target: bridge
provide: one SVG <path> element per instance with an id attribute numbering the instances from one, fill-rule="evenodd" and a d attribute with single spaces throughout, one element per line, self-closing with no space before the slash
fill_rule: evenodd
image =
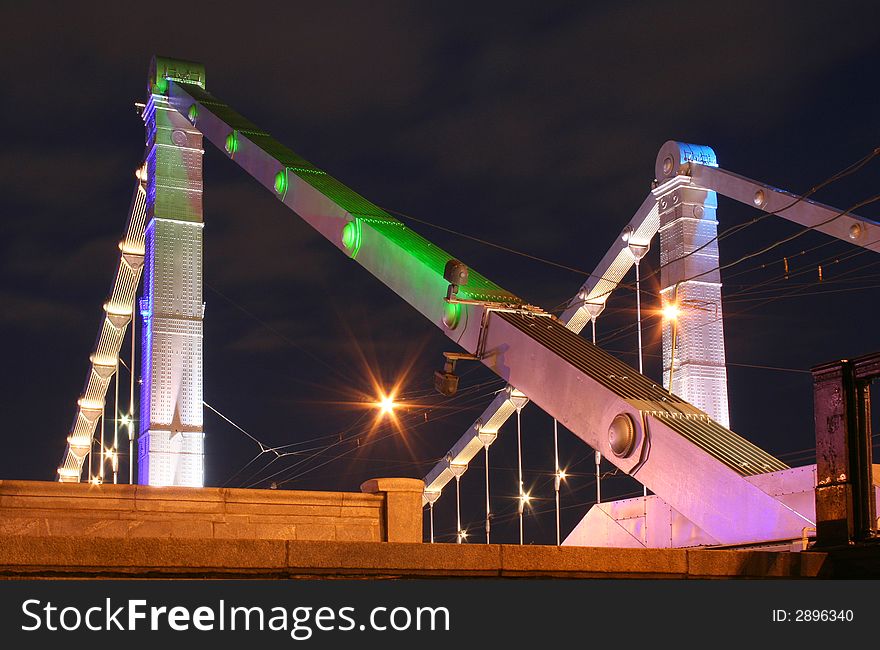
<path id="1" fill-rule="evenodd" d="M 126 436 L 130 480 L 146 487 L 202 487 L 204 483 L 202 232 L 202 159 L 204 140 L 215 146 L 352 261 L 379 280 L 448 337 L 451 348 L 435 378 L 438 391 L 451 396 L 457 389 L 459 364 L 481 363 L 508 384 L 451 446 L 444 459 L 425 475 L 422 502 L 430 519 L 428 540 L 433 541 L 433 506 L 453 480 L 459 502 L 461 478 L 479 453 L 485 456 L 485 543 L 491 543 L 492 495 L 488 474 L 490 450 L 506 421 L 516 414 L 519 440 L 521 412 L 530 401 L 595 451 L 597 482 L 600 462 L 607 462 L 645 487 L 641 498 L 597 502 L 564 540 L 557 524 L 558 545 L 665 548 L 797 544 L 817 524 L 816 485 L 847 493 L 862 476 L 829 473 L 835 462 L 793 468 L 730 429 L 716 211 L 718 194 L 874 253 L 880 250 L 880 224 L 722 169 L 711 147 L 669 141 L 658 151 L 652 188 L 559 317 L 523 300 L 416 233 L 405 222 L 360 195 L 279 142 L 207 90 L 204 65 L 155 56 L 151 64 L 148 96 L 141 113 L 146 127 L 146 156 L 139 165 L 115 278 L 58 471 L 59 482 L 118 483 Z M 609 298 L 633 268 L 635 276 L 639 368 L 632 368 L 596 344 L 596 327 Z M 659 236 L 660 282 L 664 313 L 662 382 L 643 374 L 640 262 Z M 118 415 L 120 365 L 128 362 L 132 379 L 138 359 L 119 357 L 125 337 L 140 337 L 139 421 L 134 421 L 135 383 L 129 387 L 129 411 L 107 441 L 102 421 L 113 390 Z M 523 482 L 520 451 L 518 509 L 521 544 L 523 519 L 530 497 Z M 877 534 L 874 498 L 862 518 L 862 534 Z M 554 485 L 557 501 L 565 474 L 557 456 Z M 871 475 L 870 443 L 858 466 Z M 465 539 L 459 509 L 457 542 Z"/>

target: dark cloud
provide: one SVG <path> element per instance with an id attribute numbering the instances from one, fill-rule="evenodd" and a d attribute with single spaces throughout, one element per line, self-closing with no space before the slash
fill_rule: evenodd
<path id="1" fill-rule="evenodd" d="M 124 160 L 122 153 L 106 148 L 100 151 L 85 151 L 66 149 L 62 142 L 59 148 L 36 150 L 28 149 L 25 142 L 20 142 L 17 147 L 5 147 L 0 153 L 0 171 L 7 189 L 6 200 L 26 200 L 31 212 L 52 208 L 57 221 L 70 219 L 69 208 L 79 208 L 97 200 L 104 204 L 103 196 L 113 183 L 111 176 L 119 173 L 119 166 Z M 18 134 L 17 139 L 26 139 L 26 134 Z"/>
<path id="2" fill-rule="evenodd" d="M 251 181 L 251 187 L 242 188 L 239 183 L 229 187 L 220 187 L 216 193 L 208 189 L 206 200 L 206 211 L 213 220 L 206 220 L 205 242 L 206 267 L 211 270 L 210 281 L 224 287 L 237 288 L 259 287 L 269 300 L 281 284 L 293 290 L 303 283 L 307 283 L 326 269 L 334 269 L 335 251 L 321 237 L 288 211 L 278 206 L 277 199 Z"/>
<path id="3" fill-rule="evenodd" d="M 38 295 L 2 290 L 0 294 L 0 324 L 8 336 L 17 338 L 33 336 L 43 336 L 47 334 L 56 334 L 60 330 L 72 327 L 81 327 L 93 323 L 85 323 L 80 312 L 63 303 L 44 299 Z"/>

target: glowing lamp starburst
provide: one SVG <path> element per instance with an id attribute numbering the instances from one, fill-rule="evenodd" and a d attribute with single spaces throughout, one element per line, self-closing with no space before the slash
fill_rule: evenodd
<path id="1" fill-rule="evenodd" d="M 397 404 L 392 393 L 387 395 L 383 395 L 375 404 L 382 416 L 393 414 Z"/>
<path id="2" fill-rule="evenodd" d="M 680 306 L 676 303 L 671 302 L 665 304 L 662 309 L 662 313 L 664 320 L 671 321 L 675 321 L 679 318 L 680 314 Z"/>

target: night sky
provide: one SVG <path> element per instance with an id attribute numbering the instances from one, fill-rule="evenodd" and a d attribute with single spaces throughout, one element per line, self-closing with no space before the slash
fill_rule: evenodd
<path id="1" fill-rule="evenodd" d="M 112 281 L 145 132 L 133 102 L 144 102 L 149 60 L 153 53 L 205 63 L 208 90 L 302 155 L 380 206 L 415 217 L 405 223 L 512 292 L 551 311 L 570 298 L 621 231 L 650 190 L 657 150 L 669 139 L 713 146 L 723 168 L 796 192 L 805 191 L 878 147 L 880 33 L 871 2 L 834 2 L 817 13 L 802 2 L 650 2 L 617 3 L 345 3 L 253 2 L 222 9 L 220 3 L 7 3 L 3 21 L 2 146 L 0 150 L 0 310 L 4 454 L 0 455 L 0 478 L 54 480 Z M 432 391 L 432 374 L 452 345 L 438 330 L 311 229 L 210 144 L 205 145 L 205 400 L 262 442 L 302 453 L 272 462 L 267 454 L 237 474 L 260 451 L 254 442 L 206 409 L 206 483 L 214 485 L 351 490 L 372 476 L 423 476 L 473 421 L 503 383 L 481 367 L 464 364 L 460 396 L 448 401 Z M 813 232 L 723 273 L 732 429 L 793 465 L 813 462 L 811 365 L 876 351 L 880 258 Z M 533 405 L 523 415 L 526 484 L 539 499 L 526 525 L 526 542 L 552 543 L 552 423 Z M 594 499 L 592 452 L 565 430 L 560 432 L 560 455 L 573 476 L 563 488 L 563 535 L 584 515 Z M 515 540 L 515 424 L 511 420 L 492 449 L 497 541 Z M 636 366 L 633 292 L 625 288 L 613 296 L 598 325 L 601 345 Z M 720 243 L 723 265 L 800 229 L 779 219 L 767 219 Z M 878 193 L 880 160 L 813 197 L 843 209 Z M 371 376 L 388 388 L 405 376 L 400 434 L 362 405 L 374 397 Z M 646 374 L 660 380 L 657 278 L 644 284 Z M 464 519 L 481 539 L 483 455 L 462 480 Z M 719 196 L 720 229 L 747 222 L 760 213 Z M 436 508 L 438 538 L 454 537 L 454 498 L 449 488 Z M 640 494 L 636 482 L 618 475 L 603 481 L 603 495 Z M 445 229 L 552 261 L 568 269 L 502 251 Z M 643 268 L 646 276 L 660 264 L 656 239 Z M 880 205 L 869 205 L 858 213 L 877 219 Z"/>

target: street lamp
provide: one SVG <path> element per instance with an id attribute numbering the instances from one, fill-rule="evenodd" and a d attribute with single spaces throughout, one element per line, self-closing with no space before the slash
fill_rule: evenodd
<path id="1" fill-rule="evenodd" d="M 662 313 L 665 320 L 672 321 L 676 321 L 680 313 L 680 308 L 678 304 L 670 302 L 663 306 Z"/>
<path id="2" fill-rule="evenodd" d="M 669 373 L 668 390 L 671 394 L 673 391 L 673 376 L 674 360 L 677 343 L 678 324 L 684 313 L 684 308 L 692 308 L 702 311 L 714 313 L 717 319 L 718 306 L 715 302 L 696 299 L 678 299 L 678 285 L 674 286 L 672 299 L 664 304 L 661 310 L 663 320 L 669 322 L 671 326 L 671 347 Z"/>
<path id="3" fill-rule="evenodd" d="M 478 437 L 479 441 L 483 444 L 485 453 L 485 528 L 486 544 L 490 544 L 490 534 L 491 526 L 490 522 L 491 514 L 489 484 L 489 446 L 494 442 L 497 437 L 497 432 L 485 431 L 482 428 L 482 422 L 478 421 L 477 425 Z"/>
<path id="4" fill-rule="evenodd" d="M 554 483 L 555 497 L 556 531 L 556 538 L 557 546 L 561 545 L 560 524 L 560 492 L 561 482 L 565 480 L 566 476 L 566 472 L 559 467 L 558 446 L 558 426 L 557 421 L 554 417 L 553 424 L 554 453 L 555 467 Z"/>
<path id="5" fill-rule="evenodd" d="M 649 250 L 650 243 L 637 243 L 632 240 L 636 232 L 630 224 L 624 231 L 621 237 L 626 244 L 633 259 L 635 268 L 637 313 L 638 347 L 639 369 L 639 373 L 644 374 L 643 362 L 642 339 L 641 313 L 640 302 L 640 262 Z"/>
<path id="6" fill-rule="evenodd" d="M 523 528 L 522 523 L 524 510 L 526 505 L 530 502 L 531 498 L 530 494 L 523 490 L 519 498 L 518 503 L 518 511 L 520 523 L 520 545 L 524 544 L 523 543 Z"/>
<path id="7" fill-rule="evenodd" d="M 468 465 L 463 463 L 453 463 L 450 457 L 448 460 L 448 467 L 455 477 L 456 483 L 456 508 L 457 530 L 457 543 L 461 544 L 466 536 L 462 531 L 460 509 L 460 478 L 467 469 Z"/>
<path id="8" fill-rule="evenodd" d="M 434 544 L 434 523 L 433 510 L 435 502 L 439 499 L 441 492 L 438 490 L 424 490 L 424 496 L 428 503 L 429 507 L 430 535 L 430 543 Z"/>
<path id="9" fill-rule="evenodd" d="M 669 374 L 668 391 L 672 394 L 673 382 L 673 372 L 675 351 L 677 339 L 677 328 L 678 321 L 681 311 L 679 304 L 674 300 L 665 304 L 662 309 L 663 319 L 671 324 L 671 348 Z"/>
<path id="10" fill-rule="evenodd" d="M 522 460 L 521 418 L 522 409 L 528 402 L 528 398 L 523 394 L 515 389 L 511 389 L 509 398 L 516 410 L 517 418 L 517 445 L 519 504 L 518 510 L 519 526 L 519 544 L 523 545 L 523 515 L 524 505 L 528 500 L 528 496 L 524 491 Z"/>
<path id="11" fill-rule="evenodd" d="M 630 253 L 633 258 L 635 268 L 636 290 L 637 314 L 638 350 L 639 373 L 644 375 L 641 313 L 640 288 L 640 262 L 649 250 L 650 242 L 644 243 L 637 243 L 632 240 L 635 233 L 633 228 L 630 224 L 624 231 L 622 238 L 627 244 Z M 647 495 L 647 488 L 643 486 L 643 493 L 646 498 Z"/>
<path id="12" fill-rule="evenodd" d="M 104 448 L 102 465 L 108 461 L 110 462 L 113 475 L 113 481 L 115 485 L 117 483 L 118 475 L 119 457 L 115 448 Z"/>
<path id="13" fill-rule="evenodd" d="M 387 394 L 382 393 L 373 405 L 379 410 L 379 417 L 387 416 L 393 416 L 395 410 L 398 406 L 398 404 L 395 400 L 395 396 L 393 393 Z"/>

